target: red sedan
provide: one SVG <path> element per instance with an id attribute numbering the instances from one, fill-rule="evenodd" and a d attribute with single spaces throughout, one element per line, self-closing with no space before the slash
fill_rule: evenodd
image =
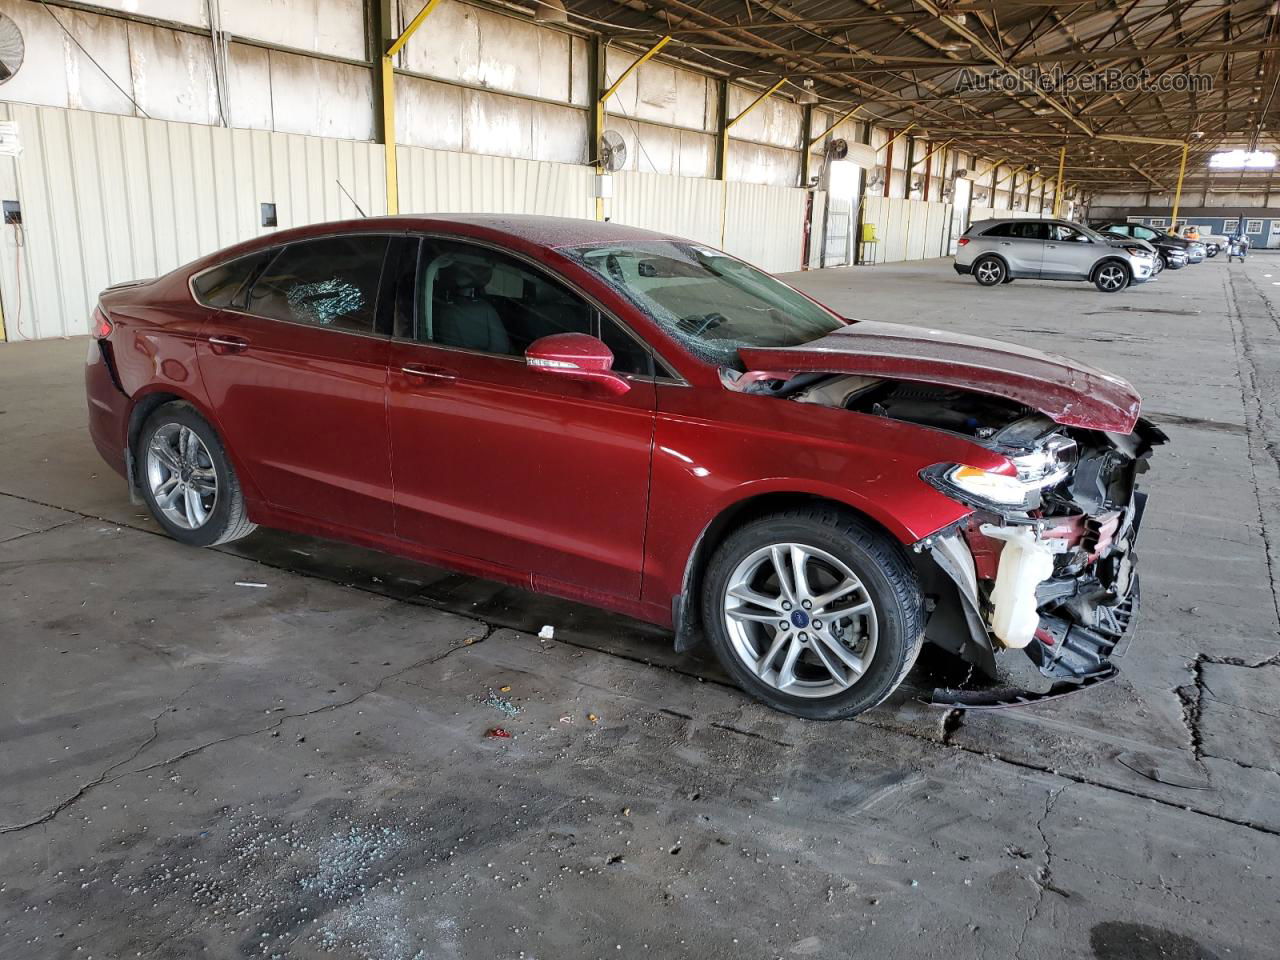
<path id="1" fill-rule="evenodd" d="M 878 704 L 904 679 L 926 638 L 994 675 L 997 653 L 1022 649 L 1044 679 L 1079 684 L 1114 673 L 1107 659 L 1137 601 L 1133 547 L 1144 501 L 1134 482 L 1161 433 L 1139 417 L 1139 398 L 1125 381 L 1058 357 L 938 331 L 842 318 L 749 264 L 694 242 L 602 222 L 516 216 L 374 218 L 284 231 L 237 245 L 153 280 L 108 288 L 95 314 L 86 378 L 92 440 L 173 538 L 198 547 L 228 542 L 264 526 L 332 537 L 629 614 L 673 629 L 680 650 L 705 638 L 742 687 L 774 707 L 810 718 L 846 718 Z"/>

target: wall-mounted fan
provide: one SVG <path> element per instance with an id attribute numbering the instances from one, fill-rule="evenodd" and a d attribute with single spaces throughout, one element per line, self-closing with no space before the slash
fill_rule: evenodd
<path id="1" fill-rule="evenodd" d="M 605 130 L 601 137 L 599 147 L 599 164 L 606 171 L 611 173 L 619 171 L 625 166 L 627 158 L 627 148 L 623 137 L 616 130 Z"/>
<path id="2" fill-rule="evenodd" d="M 17 25 L 8 15 L 0 14 L 0 84 L 8 80 L 21 68 L 25 55 L 25 44 L 23 36 Z"/>
<path id="3" fill-rule="evenodd" d="M 867 189 L 878 189 L 884 186 L 885 171 L 883 167 L 876 167 L 870 177 L 867 184 Z"/>
<path id="4" fill-rule="evenodd" d="M 834 138 L 827 143 L 826 152 L 828 160 L 837 161 L 843 160 L 848 156 L 849 150 L 849 146 L 847 140 L 843 138 Z"/>

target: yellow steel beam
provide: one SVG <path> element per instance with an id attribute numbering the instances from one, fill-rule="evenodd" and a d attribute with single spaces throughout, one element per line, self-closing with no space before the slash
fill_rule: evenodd
<path id="1" fill-rule="evenodd" d="M 808 146 L 810 149 L 816 145 L 839 125 L 847 120 L 852 118 L 855 113 L 866 104 L 860 104 L 855 106 L 840 117 L 814 138 L 809 141 Z"/>
<path id="2" fill-rule="evenodd" d="M 603 91 L 593 106 L 595 113 L 595 129 L 598 136 L 602 136 L 605 128 L 605 104 L 617 91 L 620 87 L 638 68 L 654 56 L 673 38 L 669 35 L 664 35 L 621 73 L 615 82 Z M 596 158 L 596 176 L 603 176 L 606 172 L 601 162 L 600 142 L 592 145 Z M 597 196 L 595 200 L 595 214 L 597 220 L 603 220 L 605 210 L 603 197 Z"/>
<path id="3" fill-rule="evenodd" d="M 387 213 L 393 215 L 398 213 L 398 170 L 396 148 L 395 113 L 394 56 L 403 48 L 410 38 L 439 4 L 441 0 L 428 0 L 396 40 L 392 42 L 381 59 L 381 76 L 383 131 Z"/>
<path id="4" fill-rule="evenodd" d="M 740 113 L 727 122 L 725 128 L 725 133 L 743 119 L 757 107 L 771 96 L 786 82 L 786 78 L 783 77 L 762 93 L 753 101 Z"/>
<path id="5" fill-rule="evenodd" d="M 622 72 L 618 79 L 600 96 L 600 102 L 604 103 L 613 95 L 631 74 L 660 51 L 673 38 L 669 35 L 665 35 Z"/>
<path id="6" fill-rule="evenodd" d="M 1063 179 L 1065 164 L 1065 159 L 1066 147 L 1064 144 L 1060 149 L 1058 169 L 1057 176 L 1055 180 L 1055 196 L 1053 208 L 1053 216 L 1056 218 L 1060 217 L 1063 194 Z"/>
<path id="7" fill-rule="evenodd" d="M 876 150 L 877 154 L 887 148 L 907 133 L 916 126 L 914 121 L 903 128 L 883 145 Z"/>
<path id="8" fill-rule="evenodd" d="M 1181 195 L 1187 161 L 1188 156 L 1189 144 L 1185 142 L 1182 146 L 1181 158 L 1171 217 L 1171 230 L 1177 229 Z"/>
<path id="9" fill-rule="evenodd" d="M 727 202 L 728 194 L 727 183 L 729 136 L 730 129 L 776 92 L 786 81 L 786 77 L 782 77 L 754 100 L 736 116 L 726 121 L 723 128 L 719 131 L 722 181 L 724 185 L 722 189 L 720 244 L 724 248 L 727 217 Z M 729 87 L 725 87 L 726 97 Z"/>
<path id="10" fill-rule="evenodd" d="M 998 178 L 993 183 L 992 190 L 996 188 L 1007 179 L 1026 169 L 1026 163 L 1012 168 L 1007 172 L 1005 177 Z"/>
<path id="11" fill-rule="evenodd" d="M 927 161 L 933 156 L 944 149 L 953 142 L 955 138 L 953 138 L 946 141 L 915 162 L 915 166 L 918 167 L 923 163 Z"/>
<path id="12" fill-rule="evenodd" d="M 401 34 L 391 45 L 386 52 L 386 56 L 392 57 L 401 50 L 410 38 L 439 4 L 441 0 L 428 0 L 417 15 L 413 19 Z"/>

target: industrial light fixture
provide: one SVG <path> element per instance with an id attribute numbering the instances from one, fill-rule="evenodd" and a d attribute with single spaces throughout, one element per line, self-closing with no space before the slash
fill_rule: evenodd
<path id="1" fill-rule="evenodd" d="M 568 13 L 562 0 L 534 0 L 535 9 L 533 18 L 535 22 L 545 23 L 568 24 Z"/>
<path id="2" fill-rule="evenodd" d="M 818 103 L 819 99 L 816 93 L 812 89 L 814 82 L 812 78 L 804 78 L 802 82 L 802 87 L 795 99 L 796 103 L 803 105 L 812 105 Z"/>

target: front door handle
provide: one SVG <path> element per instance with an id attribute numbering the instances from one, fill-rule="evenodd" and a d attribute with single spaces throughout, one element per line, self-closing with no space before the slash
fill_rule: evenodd
<path id="1" fill-rule="evenodd" d="M 1011 242 L 1009 241 L 1001 241 L 1000 244 L 1002 246 L 1011 246 Z"/>
<path id="2" fill-rule="evenodd" d="M 416 380 L 431 380 L 452 381 L 458 379 L 455 371 L 440 367 L 420 364 L 409 364 L 401 367 L 401 371 L 406 377 Z"/>
<path id="3" fill-rule="evenodd" d="M 234 336 L 215 335 L 207 338 L 215 353 L 221 354 L 246 352 L 250 343 L 242 337 Z"/>
<path id="4" fill-rule="evenodd" d="M 1057 245 L 1055 244 L 1047 244 L 1046 247 L 1048 249 L 1057 249 Z"/>

